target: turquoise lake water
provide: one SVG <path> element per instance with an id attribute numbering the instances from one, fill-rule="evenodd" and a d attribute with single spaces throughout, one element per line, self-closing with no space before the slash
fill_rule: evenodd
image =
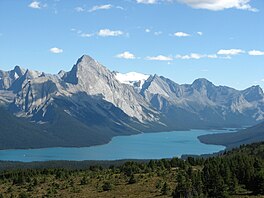
<path id="1" fill-rule="evenodd" d="M 226 148 L 223 146 L 211 145 L 207 145 L 200 142 L 197 137 L 201 135 L 224 132 L 228 132 L 230 130 L 193 130 L 189 131 L 162 132 L 156 133 L 145 133 L 129 136 L 118 136 L 113 138 L 108 144 L 90 147 L 72 148 L 53 148 L 10 150 L 0 150 L 0 160 L 9 161 L 21 161 L 25 162 L 38 161 L 61 160 L 74 160 L 78 161 L 85 160 L 106 160 L 129 159 L 159 159 L 164 158 L 179 157 L 184 154 L 207 154 L 217 152 Z"/>

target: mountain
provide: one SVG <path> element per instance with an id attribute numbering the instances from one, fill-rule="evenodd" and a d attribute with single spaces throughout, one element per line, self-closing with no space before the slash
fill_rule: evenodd
<path id="1" fill-rule="evenodd" d="M 56 75 L 23 69 L 17 66 L 12 71 L 0 71 L 0 105 L 6 110 L 1 113 L 6 114 L 14 120 L 18 119 L 30 128 L 33 133 L 43 135 L 48 139 L 40 144 L 25 144 L 23 148 L 34 147 L 65 146 L 89 146 L 109 142 L 113 136 L 136 134 L 142 132 L 168 131 L 175 130 L 186 130 L 194 128 L 201 129 L 229 127 L 238 127 L 256 124 L 264 120 L 264 95 L 262 89 L 258 86 L 253 86 L 245 90 L 240 91 L 224 86 L 216 86 L 211 82 L 205 79 L 197 79 L 191 84 L 178 84 L 167 78 L 156 75 L 147 75 L 136 73 L 123 74 L 111 71 L 89 56 L 85 55 L 80 58 L 70 71 L 61 71 Z M 10 140 L 4 144 L 0 144 L 0 148 L 10 148 L 14 146 Z M 9 133 L 16 137 L 17 131 L 23 130 L 22 126 L 12 130 L 10 127 Z M 19 137 L 21 142 L 28 137 L 28 133 L 21 133 Z M 0 125 L 0 133 L 6 133 L 7 129 Z M 38 143 L 37 135 L 30 139 Z M 23 147 L 22 142 L 19 148 Z"/>
<path id="2" fill-rule="evenodd" d="M 11 85 L 19 78 L 24 75 L 25 71 L 25 70 L 18 66 L 14 66 L 16 67 L 12 70 L 10 71 L 1 71 L 0 69 L 0 90 L 3 90 L 10 89 Z"/>
<path id="3" fill-rule="evenodd" d="M 180 85 L 166 78 L 155 75 L 149 78 L 144 84 L 140 93 L 155 109 L 162 113 L 169 125 L 173 128 L 187 125 L 191 128 L 216 128 L 224 126 L 234 127 L 244 125 L 251 125 L 263 119 L 264 95 L 261 89 L 258 93 L 258 97 L 253 99 L 249 97 L 250 94 L 255 96 L 256 88 L 252 87 L 243 91 L 239 91 L 225 86 L 216 86 L 211 82 L 205 79 L 198 79 L 189 85 L 186 84 Z"/>
<path id="4" fill-rule="evenodd" d="M 261 123 L 256 125 L 236 132 L 223 133 L 213 134 L 201 136 L 199 138 L 200 141 L 207 144 L 223 145 L 229 148 L 237 147 L 238 146 L 243 144 L 247 144 L 264 141 L 264 122 Z"/>

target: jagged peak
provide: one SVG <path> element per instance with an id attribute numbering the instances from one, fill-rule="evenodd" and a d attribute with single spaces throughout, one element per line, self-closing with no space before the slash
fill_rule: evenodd
<path id="1" fill-rule="evenodd" d="M 85 62 L 96 61 L 90 56 L 85 54 L 83 55 L 78 59 L 77 64 L 80 62 Z"/>
<path id="2" fill-rule="evenodd" d="M 79 84 L 78 83 L 81 78 L 83 82 L 85 82 L 91 78 L 95 78 L 97 76 L 108 75 L 113 75 L 109 70 L 98 62 L 88 55 L 82 55 L 77 61 L 77 62 L 69 72 L 65 73 L 65 75 L 63 75 L 62 79 L 69 83 L 75 84 Z"/>
<path id="3" fill-rule="evenodd" d="M 36 78 L 41 76 L 43 72 L 35 71 L 36 70 L 31 70 L 27 69 L 24 75 L 25 75 L 26 78 L 30 78 L 31 79 Z"/>
<path id="4" fill-rule="evenodd" d="M 263 91 L 261 87 L 258 85 L 254 85 L 244 90 L 246 91 L 249 90 L 247 91 L 255 90 L 263 92 L 261 91 Z"/>
<path id="5" fill-rule="evenodd" d="M 60 70 L 57 75 L 58 75 L 59 78 L 63 78 L 63 76 L 67 73 L 63 70 Z"/>
<path id="6" fill-rule="evenodd" d="M 16 74 L 20 76 L 25 75 L 23 74 L 27 71 L 25 69 L 17 65 L 16 65 L 12 71 L 16 73 L 18 73 Z"/>
<path id="7" fill-rule="evenodd" d="M 101 64 L 90 56 L 88 55 L 84 55 L 82 56 L 78 59 L 76 64 L 74 65 L 73 70 L 77 71 L 81 71 L 88 70 L 91 72 L 93 70 L 100 73 L 101 72 L 103 72 L 107 70 L 108 72 L 108 69 Z"/>
<path id="8" fill-rule="evenodd" d="M 264 95 L 263 91 L 259 85 L 254 85 L 248 88 L 243 91 L 245 93 L 251 93 L 249 92 L 254 93 L 256 94 L 257 93 L 262 95 L 263 93 Z"/>
<path id="9" fill-rule="evenodd" d="M 262 89 L 259 85 L 255 85 L 253 86 L 252 86 L 244 90 L 243 93 L 244 94 L 248 97 L 250 96 L 251 97 L 258 98 L 262 97 L 260 98 L 264 97 L 264 94 Z"/>
<path id="10" fill-rule="evenodd" d="M 192 84 L 192 86 L 195 86 L 196 88 L 200 88 L 204 86 L 206 87 L 209 86 L 214 86 L 214 84 L 210 81 L 205 78 L 199 78 L 195 80 L 194 81 Z"/>
<path id="11" fill-rule="evenodd" d="M 151 74 L 147 80 L 147 82 L 156 81 L 154 80 L 158 80 L 161 78 L 156 74 L 152 75 Z"/>

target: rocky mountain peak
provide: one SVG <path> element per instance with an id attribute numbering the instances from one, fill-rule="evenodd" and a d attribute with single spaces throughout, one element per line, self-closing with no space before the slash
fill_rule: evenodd
<path id="1" fill-rule="evenodd" d="M 216 87 L 213 83 L 208 80 L 204 78 L 200 78 L 196 79 L 192 84 L 191 87 L 198 91 L 199 92 L 204 95 L 208 95 L 209 93 L 209 96 L 212 90 L 213 92 L 215 87 Z"/>
<path id="2" fill-rule="evenodd" d="M 25 74 L 25 71 L 27 71 L 19 66 L 15 66 L 13 70 L 12 71 L 18 75 L 20 77 Z"/>
<path id="3" fill-rule="evenodd" d="M 97 61 L 88 55 L 84 55 L 80 58 L 79 58 L 76 64 L 77 70 L 82 71 L 95 71 L 96 73 L 99 72 L 103 72 L 107 70 L 106 68 Z"/>
<path id="4" fill-rule="evenodd" d="M 208 80 L 204 78 L 199 78 L 197 79 L 192 83 L 193 87 L 198 88 L 204 87 L 213 86 L 213 83 Z"/>
<path id="5" fill-rule="evenodd" d="M 77 64 L 81 62 L 86 62 L 87 63 L 92 62 L 96 62 L 91 56 L 87 55 L 83 54 L 85 55 L 83 55 L 77 60 Z"/>
<path id="6" fill-rule="evenodd" d="M 65 74 L 63 77 L 64 80 L 69 83 L 76 84 L 82 84 L 93 83 L 96 79 L 97 77 L 106 75 L 106 73 L 111 73 L 111 72 L 98 62 L 89 56 L 87 55 L 83 55 L 82 57 L 78 59 L 77 63 L 75 64 L 70 72 L 65 73 Z"/>
<path id="7" fill-rule="evenodd" d="M 259 100 L 264 99 L 264 95 L 263 91 L 259 85 L 254 86 L 250 87 L 249 88 L 243 91 L 243 94 L 246 100 L 250 102 Z"/>

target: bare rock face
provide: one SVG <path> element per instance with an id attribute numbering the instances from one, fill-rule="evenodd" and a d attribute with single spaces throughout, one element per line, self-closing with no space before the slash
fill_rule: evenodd
<path id="1" fill-rule="evenodd" d="M 23 75 L 24 75 L 25 71 L 24 69 L 18 66 L 14 66 L 16 67 L 13 70 L 9 71 L 1 71 L 0 69 L 0 90 L 8 90 L 15 81 Z"/>
<path id="2" fill-rule="evenodd" d="M 140 93 L 152 106 L 160 111 L 164 114 L 167 114 L 171 112 L 172 106 L 175 109 L 179 108 L 187 113 L 191 113 L 197 116 L 197 120 L 209 122 L 209 121 L 216 120 L 220 123 L 226 123 L 230 121 L 239 124 L 239 119 L 251 123 L 257 121 L 263 120 L 264 116 L 264 95 L 262 89 L 258 86 L 254 86 L 243 91 L 239 91 L 229 87 L 221 86 L 216 86 L 211 82 L 205 79 L 197 79 L 190 85 L 180 85 L 166 78 L 155 75 L 149 78 L 144 84 Z M 174 115 L 180 116 L 175 111 Z"/>
<path id="3" fill-rule="evenodd" d="M 128 115 L 136 118 L 142 122 L 147 119 L 151 118 L 150 116 L 145 114 L 143 110 L 144 108 L 148 109 L 148 106 L 141 95 L 137 94 L 134 89 L 130 86 L 120 83 L 115 77 L 113 73 L 96 61 L 90 57 L 85 55 L 79 59 L 70 72 L 66 73 L 62 79 L 66 82 L 70 84 L 68 90 L 69 92 L 74 93 L 81 91 L 87 93 L 88 95 L 101 96 L 105 100 L 112 103 L 117 107 L 121 109 Z"/>
<path id="4" fill-rule="evenodd" d="M 84 123 L 89 119 L 89 126 L 97 121 L 89 117 L 92 115 L 105 122 L 107 119 L 119 126 L 128 126 L 131 128 L 134 122 L 141 127 L 141 130 L 167 130 L 194 128 L 216 127 L 225 126 L 237 126 L 245 124 L 254 124 L 264 119 L 264 95 L 262 89 L 258 86 L 254 86 L 242 91 L 239 91 L 229 87 L 221 86 L 216 86 L 211 82 L 205 79 L 197 79 L 191 85 L 186 84 L 180 85 L 164 77 L 156 75 L 151 76 L 132 73 L 143 78 L 143 80 L 140 84 L 136 83 L 138 79 L 126 79 L 120 80 L 116 72 L 112 72 L 95 60 L 89 56 L 83 55 L 77 62 L 69 72 L 62 71 L 55 75 L 46 74 L 36 71 L 25 70 L 17 66 L 13 70 L 5 72 L 0 70 L 0 104 L 9 105 L 9 109 L 18 116 L 29 118 L 33 121 L 46 122 L 57 116 L 53 113 L 50 113 L 50 109 L 59 109 L 58 111 Z M 129 75 L 122 74 L 122 77 L 131 76 L 131 72 Z"/>

